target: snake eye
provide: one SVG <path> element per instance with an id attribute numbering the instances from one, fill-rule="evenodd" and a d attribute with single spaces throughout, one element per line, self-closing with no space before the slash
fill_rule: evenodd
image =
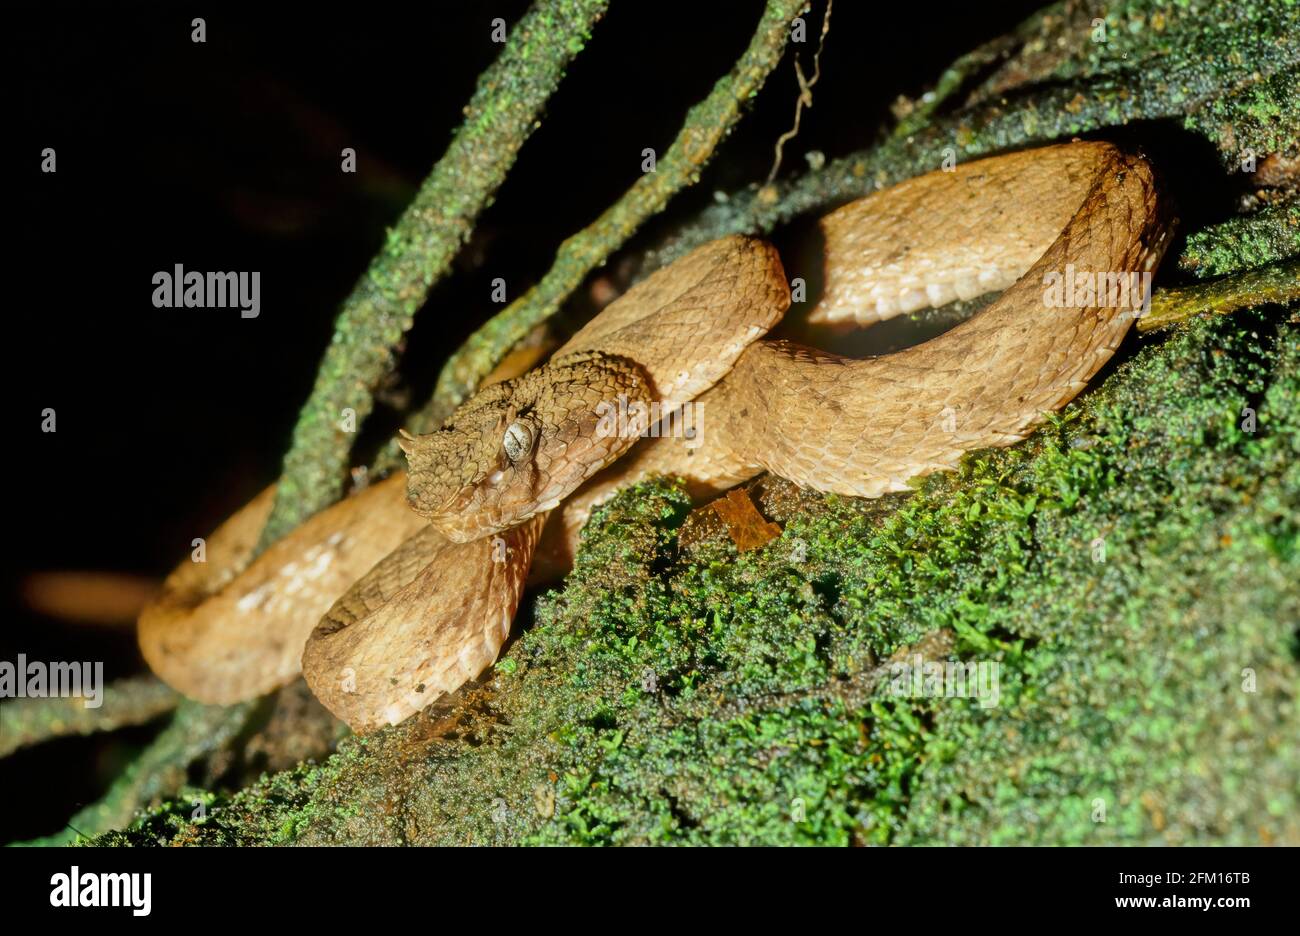
<path id="1" fill-rule="evenodd" d="M 516 420 L 506 430 L 503 441 L 504 450 L 511 463 L 517 463 L 524 459 L 531 451 L 534 439 L 532 430 L 529 426 Z"/>

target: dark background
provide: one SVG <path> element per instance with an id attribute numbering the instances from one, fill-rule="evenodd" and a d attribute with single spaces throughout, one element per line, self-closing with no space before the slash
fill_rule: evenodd
<path id="1" fill-rule="evenodd" d="M 142 671 L 131 628 L 80 627 L 33 612 L 20 596 L 32 572 L 103 569 L 160 579 L 190 546 L 274 478 L 340 303 L 449 139 L 479 75 L 500 49 L 490 41 L 491 19 L 519 20 L 525 1 L 454 3 L 184 7 L 140 4 L 6 11 L 14 77 L 8 177 L 16 182 L 17 217 L 12 219 L 5 340 L 10 418 L 1 658 L 104 660 L 106 681 Z M 637 179 L 643 147 L 666 150 L 690 105 L 705 96 L 745 48 L 763 5 L 758 2 L 620 2 L 596 28 L 449 281 L 436 290 L 411 337 L 407 378 L 417 398 L 431 387 L 439 362 L 491 313 L 489 282 L 503 275 L 515 296 L 547 269 L 558 242 L 585 225 Z M 873 143 L 890 124 L 889 105 L 899 94 L 919 95 L 957 55 L 1011 29 L 1037 2 L 886 4 L 836 3 L 813 108 L 805 112 L 800 137 L 786 147 L 785 173 L 801 171 L 808 149 L 834 157 Z M 127 757 L 156 730 L 147 726 L 104 738 L 55 741 L 0 761 L 0 841 L 51 833 L 80 806 L 96 798 Z M 766 177 L 774 141 L 792 122 L 797 87 L 788 57 L 696 188 L 678 198 L 650 234 L 706 205 L 715 189 L 734 190 Z M 261 317 L 245 321 L 236 309 L 154 309 L 151 276 L 178 263 L 189 269 L 261 271 Z M 809 43 L 799 48 L 810 66 L 823 10 L 819 1 L 808 18 Z M 207 18 L 207 44 L 190 42 L 193 16 Z M 357 174 L 339 171 L 341 148 L 358 152 Z M 56 148 L 58 173 L 40 172 L 40 152 Z M 58 432 L 39 431 L 46 406 L 57 410 Z"/>

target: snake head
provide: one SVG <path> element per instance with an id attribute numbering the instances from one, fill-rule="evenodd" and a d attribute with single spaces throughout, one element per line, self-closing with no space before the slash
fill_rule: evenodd
<path id="1" fill-rule="evenodd" d="M 409 460 L 408 499 L 412 508 L 452 541 L 466 542 L 508 530 L 538 513 L 553 509 L 585 480 L 615 459 L 635 442 L 638 434 L 608 430 L 621 424 L 608 414 L 648 398 L 648 382 L 640 366 L 628 359 L 599 353 L 570 353 L 516 379 L 486 387 L 460 407 L 437 432 L 403 440 L 401 444 Z"/>

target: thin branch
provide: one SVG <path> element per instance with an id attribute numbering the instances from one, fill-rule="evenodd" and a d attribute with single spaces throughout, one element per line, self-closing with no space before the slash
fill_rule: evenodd
<path id="1" fill-rule="evenodd" d="M 813 106 L 812 89 L 821 78 L 820 61 L 826 38 L 829 31 L 833 0 L 827 0 L 817 47 L 814 56 L 814 73 L 810 80 L 805 76 L 798 55 L 793 56 L 794 68 L 800 92 L 797 100 L 793 127 L 778 138 L 775 145 L 774 161 L 765 183 L 770 184 L 776 177 L 782 164 L 784 144 L 797 137 L 800 130 L 803 108 Z"/>
<path id="2" fill-rule="evenodd" d="M 53 738 L 111 731 L 121 727 L 146 723 L 176 707 L 181 697 L 155 677 L 147 676 L 121 680 L 106 686 L 101 707 L 87 708 L 83 698 L 18 699 L 7 702 L 0 710 L 0 758 L 18 750 Z"/>
<path id="3" fill-rule="evenodd" d="M 656 171 L 642 175 L 621 198 L 585 229 L 562 242 L 553 265 L 539 283 L 476 331 L 442 368 L 431 404 L 410 423 L 414 432 L 428 431 L 441 423 L 476 387 L 507 351 L 534 327 L 552 315 L 593 269 L 599 266 L 647 220 L 662 209 L 674 194 L 697 181 L 700 173 L 779 60 L 789 38 L 791 21 L 807 8 L 807 0 L 770 0 L 748 48 L 726 78 L 718 82 L 708 96 L 689 111 L 684 127 L 663 157 L 657 160 Z M 395 446 L 388 446 L 377 465 L 381 468 L 395 463 L 400 455 Z"/>
<path id="4" fill-rule="evenodd" d="M 226 747 L 243 731 L 251 713 L 256 710 L 257 703 L 250 702 L 228 707 L 202 705 L 185 700 L 177 709 L 171 723 L 158 737 L 115 781 L 101 800 L 80 811 L 69 820 L 68 827 L 81 836 L 91 836 L 129 825 L 138 810 L 176 792 L 185 782 L 189 765 Z M 70 844 L 75 840 L 73 832 L 65 830 L 48 837 L 20 844 L 49 846 Z"/>
<path id="5" fill-rule="evenodd" d="M 386 245 L 346 299 L 337 318 L 333 338 L 320 365 L 312 395 L 300 413 L 277 490 L 275 504 L 258 546 L 263 549 L 302 521 L 337 500 L 343 492 L 353 436 L 340 427 L 346 409 L 354 410 L 358 423 L 373 410 L 373 393 L 394 366 L 394 349 L 432 288 L 447 272 L 454 257 L 473 229 L 476 218 L 503 182 L 521 147 L 538 125 L 542 109 L 607 7 L 608 0 L 538 0 L 511 32 L 500 56 L 480 77 L 460 129 L 406 211 L 389 232 Z"/>
<path id="6" fill-rule="evenodd" d="M 909 107 L 907 112 L 899 116 L 899 122 L 889 135 L 894 138 L 905 138 L 927 126 L 940 108 L 951 100 L 977 73 L 1032 41 L 1040 30 L 1045 17 L 1050 17 L 1057 9 L 1050 6 L 1033 13 L 1010 33 L 993 39 L 972 51 L 961 55 L 942 72 L 932 88 L 913 102 L 904 101 Z"/>
<path id="7" fill-rule="evenodd" d="M 892 137 L 877 146 L 844 156 L 794 179 L 735 193 L 704 211 L 638 259 L 638 275 L 646 275 L 705 242 L 734 233 L 764 235 L 799 216 L 823 211 L 939 167 L 949 155 L 963 161 L 1032 145 L 1065 140 L 1084 133 L 1141 120 L 1191 117 L 1223 95 L 1225 86 L 1241 98 L 1253 92 L 1273 94 L 1276 86 L 1294 82 L 1298 74 L 1294 49 L 1278 49 L 1262 35 L 1256 57 L 1225 56 L 1214 63 L 1221 84 L 1211 85 L 1188 72 L 1190 66 L 1149 64 L 1145 70 L 1124 76 L 1102 75 L 1021 93 L 1015 101 L 1002 101 L 949 115 L 906 137 Z M 1218 121 L 1195 127 L 1221 149 L 1242 144 L 1232 141 L 1230 122 Z"/>
<path id="8" fill-rule="evenodd" d="M 1138 330 L 1145 333 L 1170 327 L 1195 316 L 1206 314 L 1226 314 L 1245 308 L 1269 304 L 1285 304 L 1300 301 L 1300 256 L 1289 260 L 1190 286 L 1166 288 L 1153 295 L 1150 312 L 1137 321 Z"/>

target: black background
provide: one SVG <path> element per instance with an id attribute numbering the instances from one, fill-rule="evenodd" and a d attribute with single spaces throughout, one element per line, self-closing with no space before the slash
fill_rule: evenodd
<path id="1" fill-rule="evenodd" d="M 114 570 L 160 577 L 201 537 L 274 477 L 340 303 L 447 142 L 479 75 L 500 49 L 489 40 L 494 16 L 517 22 L 525 2 L 337 5 L 50 5 L 6 13 L 13 87 L 7 177 L 16 183 L 17 214 L 11 217 L 5 331 L 8 430 L 2 658 L 105 660 L 107 680 L 142 670 L 131 631 L 76 627 L 33 614 L 17 598 L 25 576 L 36 570 Z M 545 271 L 560 240 L 586 225 L 638 177 L 643 147 L 666 150 L 690 105 L 705 96 L 745 48 L 763 5 L 756 2 L 621 2 L 600 22 L 448 282 L 437 288 L 411 336 L 405 376 L 416 395 L 429 390 L 441 360 L 490 313 L 489 282 L 502 275 L 515 295 Z M 786 155 L 785 172 L 798 171 L 811 148 L 832 158 L 870 144 L 890 125 L 889 102 L 924 90 L 954 57 L 1011 28 L 1038 5 L 1034 2 L 893 4 L 838 2 L 814 104 Z M 103 738 L 53 742 L 0 761 L 0 841 L 51 833 L 79 806 L 96 798 L 129 754 L 156 730 L 146 727 Z M 792 121 L 797 87 L 788 58 L 696 188 L 677 199 L 646 237 L 708 204 L 712 191 L 738 189 L 766 176 L 775 139 Z M 261 315 L 245 321 L 236 309 L 154 309 L 151 276 L 178 263 L 189 269 L 261 271 Z M 342 174 L 339 150 L 357 149 L 359 172 Z M 190 42 L 193 16 L 207 18 L 207 44 Z M 57 174 L 39 171 L 44 147 L 57 150 Z M 808 18 L 810 58 L 822 15 L 819 3 Z M 41 433 L 41 410 L 56 409 L 58 432 Z"/>

